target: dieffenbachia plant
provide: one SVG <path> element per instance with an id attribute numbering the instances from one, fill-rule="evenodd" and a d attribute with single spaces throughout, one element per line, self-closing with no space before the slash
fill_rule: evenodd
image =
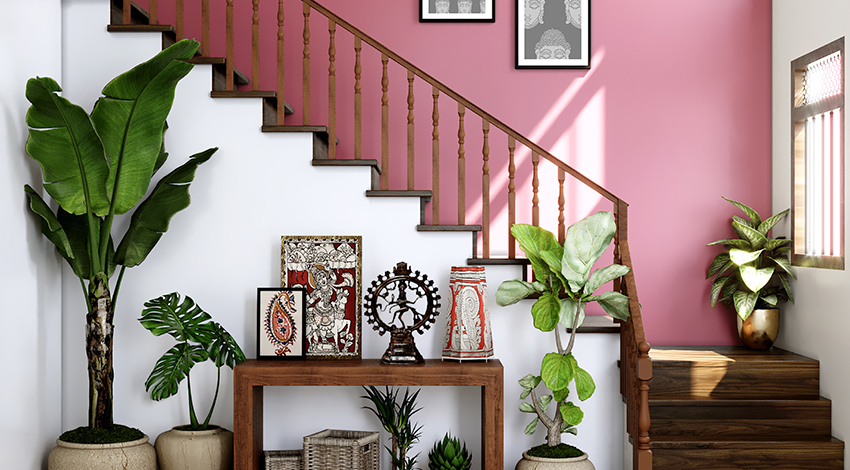
<path id="1" fill-rule="evenodd" d="M 758 213 L 746 204 L 723 198 L 743 211 L 747 218 L 732 216 L 732 227 L 739 238 L 718 240 L 707 245 L 721 245 L 728 249 L 716 256 L 708 269 L 707 279 L 713 278 L 710 297 L 712 308 L 719 300 L 735 310 L 742 320 L 746 320 L 754 309 L 775 308 L 779 302 L 789 300 L 793 303 L 789 277 L 796 277 L 788 257 L 791 247 L 791 239 L 769 237 L 771 229 L 788 214 L 789 208 L 763 221 Z"/>
<path id="2" fill-rule="evenodd" d="M 167 160 L 163 139 L 177 84 L 194 66 L 185 61 L 193 57 L 199 46 L 197 41 L 183 40 L 164 50 L 151 59 L 118 76 L 105 86 L 90 115 L 81 107 L 60 96 L 61 89 L 55 80 L 45 77 L 32 78 L 27 82 L 26 95 L 31 104 L 26 119 L 30 131 L 25 151 L 42 167 L 44 189 L 59 206 L 56 213 L 31 186 L 25 186 L 30 208 L 41 220 L 43 234 L 51 241 L 79 279 L 87 304 L 86 343 L 89 383 L 88 427 L 110 429 L 113 424 L 113 359 L 113 314 L 125 269 L 141 264 L 167 229 L 172 216 L 190 205 L 189 186 L 199 165 L 207 161 L 217 149 L 212 148 L 191 156 L 188 161 L 161 178 L 145 198 L 154 175 Z M 116 248 L 113 243 L 113 223 L 116 217 L 134 210 L 126 230 Z M 121 266 L 113 290 L 109 287 L 116 266 Z"/>
<path id="3" fill-rule="evenodd" d="M 596 386 L 590 374 L 580 367 L 572 352 L 576 331 L 584 320 L 586 303 L 596 302 L 612 317 L 626 321 L 629 315 L 629 298 L 619 292 L 607 291 L 597 295 L 595 291 L 603 285 L 628 273 L 630 268 L 615 264 L 593 271 L 593 267 L 611 243 L 617 228 L 611 212 L 598 212 L 568 227 L 563 247 L 551 232 L 535 226 L 518 224 L 511 227 L 511 232 L 531 263 L 535 281 L 509 280 L 502 283 L 496 292 L 496 302 L 502 306 L 511 305 L 534 294 L 540 295 L 531 309 L 535 328 L 545 332 L 554 332 L 557 350 L 544 355 L 539 373 L 527 375 L 518 381 L 522 388 L 520 410 L 537 416 L 525 428 L 525 434 L 533 434 L 541 421 L 547 429 L 547 444 L 552 447 L 561 443 L 561 435 L 566 432 L 575 434 L 577 425 L 583 420 L 584 412 L 569 399 L 569 386 L 573 382 L 579 400 L 584 401 L 594 393 Z M 564 348 L 558 326 L 571 332 L 568 344 Z M 537 388 L 541 381 L 551 393 L 537 394 Z M 555 408 L 553 417 L 546 413 L 553 404 Z"/>

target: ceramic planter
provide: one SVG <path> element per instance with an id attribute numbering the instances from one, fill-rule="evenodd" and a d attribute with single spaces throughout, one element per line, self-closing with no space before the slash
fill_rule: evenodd
<path id="1" fill-rule="evenodd" d="M 764 350 L 771 348 L 778 335 L 780 318 L 779 309 L 755 309 L 745 321 L 736 315 L 738 334 L 743 344 L 749 349 Z"/>
<path id="2" fill-rule="evenodd" d="M 546 458 L 530 456 L 527 452 L 523 452 L 523 457 L 517 464 L 515 470 L 595 470 L 595 467 L 588 458 L 586 453 L 578 457 L 568 458 Z"/>
<path id="3" fill-rule="evenodd" d="M 73 443 L 57 440 L 57 446 L 50 453 L 48 459 L 48 470 L 156 470 L 157 459 L 154 447 L 149 444 L 149 438 L 146 434 L 143 438 L 129 442 L 105 444 L 85 444 Z"/>
<path id="4" fill-rule="evenodd" d="M 189 426 L 178 426 L 159 435 L 155 443 L 156 452 L 160 470 L 231 470 L 233 466 L 233 433 L 218 426 L 208 426 L 208 430 L 198 431 L 185 430 Z"/>

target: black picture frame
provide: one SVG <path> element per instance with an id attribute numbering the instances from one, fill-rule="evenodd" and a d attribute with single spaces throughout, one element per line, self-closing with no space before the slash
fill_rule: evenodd
<path id="1" fill-rule="evenodd" d="M 306 358 L 305 323 L 306 299 L 306 289 L 302 288 L 268 287 L 258 287 L 257 292 L 257 359 L 302 360 Z M 278 325 L 277 332 L 272 329 L 272 325 Z"/>
<path id="2" fill-rule="evenodd" d="M 590 32 L 591 24 L 590 0 L 515 0 L 515 69 L 591 69 L 591 36 Z M 525 17 L 528 9 L 529 16 Z"/>
<path id="3" fill-rule="evenodd" d="M 495 0 L 419 0 L 419 22 L 495 22 Z M 461 12 L 462 8 L 469 12 Z"/>

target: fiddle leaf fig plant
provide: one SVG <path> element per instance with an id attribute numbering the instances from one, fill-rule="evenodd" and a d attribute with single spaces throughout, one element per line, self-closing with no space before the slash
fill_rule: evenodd
<path id="1" fill-rule="evenodd" d="M 158 401 L 175 395 L 181 382 L 186 379 L 189 401 L 190 430 L 206 430 L 216 403 L 220 387 L 221 368 L 226 365 L 232 369 L 239 363 L 246 360 L 245 355 L 233 337 L 218 323 L 214 322 L 209 314 L 203 310 L 187 295 L 181 302 L 180 295 L 175 292 L 147 301 L 139 322 L 156 337 L 167 333 L 179 342 L 161 356 L 145 383 L 146 391 L 150 393 L 151 399 Z M 189 374 L 194 365 L 208 360 L 214 361 L 217 371 L 216 388 L 211 405 L 202 425 L 196 416 Z"/>
<path id="2" fill-rule="evenodd" d="M 29 184 L 24 187 L 31 211 L 41 219 L 42 233 L 51 241 L 79 279 L 86 301 L 86 349 L 88 362 L 89 396 L 88 427 L 103 429 L 113 428 L 113 376 L 113 315 L 125 269 L 141 264 L 168 228 L 171 218 L 190 204 L 189 188 L 198 166 L 209 160 L 217 148 L 212 148 L 191 156 L 188 161 L 166 175 L 148 193 L 153 177 L 167 159 L 163 137 L 177 84 L 194 66 L 185 61 L 193 57 L 199 46 L 197 41 L 183 40 L 169 47 L 151 59 L 118 76 L 106 85 L 90 114 L 60 95 L 61 89 L 56 81 L 47 77 L 32 78 L 27 82 L 26 95 L 31 104 L 25 119 L 30 130 L 25 150 L 41 166 L 45 190 L 58 206 L 56 213 Z M 113 240 L 113 221 L 133 210 L 127 229 L 116 247 Z M 117 280 L 112 284 L 112 277 L 119 265 Z"/>
<path id="3" fill-rule="evenodd" d="M 746 320 L 754 309 L 774 308 L 782 301 L 793 301 L 790 285 L 790 277 L 797 278 L 788 257 L 791 247 L 791 240 L 783 238 L 770 238 L 770 230 L 788 214 L 789 208 L 763 220 L 755 210 L 744 204 L 724 197 L 724 199 L 743 211 L 746 217 L 733 216 L 731 224 L 739 238 L 717 240 L 706 246 L 722 245 L 727 249 L 716 256 L 709 267 L 706 278 L 713 278 L 710 297 L 712 308 L 719 300 L 735 310 L 742 320 Z"/>
<path id="4" fill-rule="evenodd" d="M 524 430 L 526 434 L 532 435 L 540 422 L 547 428 L 547 447 L 559 446 L 563 432 L 576 434 L 576 427 L 583 419 L 584 413 L 569 397 L 572 383 L 579 400 L 585 401 L 594 393 L 596 386 L 590 374 L 580 367 L 572 352 L 577 329 L 584 321 L 586 303 L 596 302 L 612 317 L 625 321 L 629 315 L 629 298 L 620 293 L 611 291 L 594 294 L 601 286 L 628 273 L 630 268 L 615 264 L 593 271 L 595 264 L 612 242 L 616 226 L 611 212 L 597 212 L 567 228 L 564 245 L 560 244 L 551 232 L 535 226 L 518 224 L 511 227 L 511 232 L 530 261 L 535 279 L 532 283 L 517 279 L 503 282 L 496 292 L 497 305 L 508 306 L 534 294 L 540 295 L 531 308 L 534 326 L 544 332 L 555 332 L 556 350 L 543 356 L 539 373 L 529 374 L 518 381 L 522 389 L 520 411 L 536 415 Z M 571 333 L 566 348 L 562 342 L 560 328 L 565 328 Z M 542 382 L 550 393 L 538 394 L 537 389 Z M 546 413 L 553 405 L 555 410 L 552 416 Z"/>

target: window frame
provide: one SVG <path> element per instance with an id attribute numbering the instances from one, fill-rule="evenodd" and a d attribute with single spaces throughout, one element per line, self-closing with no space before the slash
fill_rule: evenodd
<path id="1" fill-rule="evenodd" d="M 845 45 L 844 36 L 834 41 L 796 59 L 791 62 L 791 205 L 790 215 L 792 240 L 791 262 L 794 266 L 844 270 L 844 241 L 845 233 L 844 190 L 845 148 L 844 142 L 845 126 Z M 833 201 L 839 213 L 838 256 L 807 254 L 805 245 L 806 223 L 805 219 L 806 189 L 806 120 L 835 110 L 839 110 L 839 140 L 838 201 Z M 828 97 L 813 103 L 802 105 L 803 76 L 807 66 L 834 53 L 841 52 L 841 92 L 837 95 Z M 803 209 L 798 211 L 800 194 L 802 193 Z M 803 183 L 796 181 L 799 176 Z M 829 174 L 834 175 L 834 170 Z"/>

